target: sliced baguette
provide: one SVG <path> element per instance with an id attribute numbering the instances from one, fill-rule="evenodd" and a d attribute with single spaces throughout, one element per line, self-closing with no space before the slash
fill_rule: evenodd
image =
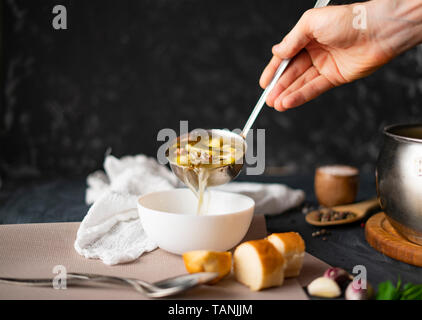
<path id="1" fill-rule="evenodd" d="M 232 265 L 232 256 L 231 252 L 222 252 L 203 250 L 198 250 L 194 251 L 187 252 L 182 255 L 184 262 L 186 270 L 190 273 L 207 272 L 218 272 L 220 276 L 209 283 L 213 284 L 221 280 L 225 276 L 230 273 Z"/>
<path id="2" fill-rule="evenodd" d="M 303 239 L 299 233 L 293 232 L 288 232 L 284 233 L 274 233 L 267 237 L 266 239 L 272 243 L 278 251 L 282 254 L 286 261 L 286 264 L 284 272 L 286 277 L 295 277 L 299 275 L 303 265 L 303 261 L 305 249 L 305 244 Z"/>
<path id="3" fill-rule="evenodd" d="M 251 290 L 256 291 L 269 287 L 282 285 L 284 280 L 284 258 L 270 242 L 264 239 L 260 240 L 255 240 L 244 242 L 235 249 L 234 256 L 234 273 L 237 280 L 250 288 Z"/>

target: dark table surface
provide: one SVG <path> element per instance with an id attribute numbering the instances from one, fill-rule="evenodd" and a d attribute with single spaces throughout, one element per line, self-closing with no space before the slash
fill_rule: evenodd
<path id="1" fill-rule="evenodd" d="M 268 232 L 298 231 L 305 240 L 308 252 L 331 265 L 341 267 L 352 273 L 353 266 L 360 265 L 366 266 L 368 281 L 376 286 L 380 282 L 391 279 L 394 283 L 399 277 L 405 282 L 422 283 L 422 268 L 409 265 L 390 258 L 376 251 L 366 243 L 362 221 L 348 225 L 329 228 L 330 233 L 324 241 L 321 237 L 312 237 L 312 232 L 319 230 L 319 228 L 307 224 L 304 219 L 305 215 L 300 207 L 281 214 L 266 216 Z M 84 177 L 73 178 L 35 179 L 27 181 L 7 181 L 0 190 L 0 224 L 59 222 L 81 221 L 89 208 L 84 202 L 86 183 Z M 272 183 L 284 183 L 294 188 L 302 188 L 306 194 L 305 205 L 316 205 L 313 189 L 313 176 L 309 175 L 303 176 L 284 176 L 280 177 L 272 176 L 240 177 L 239 180 Z M 357 200 L 363 200 L 376 196 L 374 175 L 361 175 L 360 180 L 360 186 Z"/>

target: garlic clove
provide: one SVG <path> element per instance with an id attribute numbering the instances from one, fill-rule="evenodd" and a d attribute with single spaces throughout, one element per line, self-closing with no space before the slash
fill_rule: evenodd
<path id="1" fill-rule="evenodd" d="M 367 288 L 365 289 L 361 288 L 359 284 L 355 284 L 355 282 L 351 281 L 353 282 L 350 282 L 346 289 L 345 294 L 345 299 L 348 300 L 368 300 L 372 298 L 374 293 L 374 291 L 372 287 L 368 282 L 366 286 Z"/>
<path id="2" fill-rule="evenodd" d="M 333 267 L 331 267 L 326 270 L 324 274 L 324 277 L 332 279 L 332 280 L 336 281 L 339 286 L 344 288 L 346 284 L 352 280 L 353 278 L 347 271 L 341 268 Z"/>
<path id="3" fill-rule="evenodd" d="M 341 294 L 341 290 L 337 282 L 332 279 L 325 277 L 319 277 L 311 282 L 308 286 L 307 289 L 308 289 L 308 293 L 313 296 L 327 298 L 335 298 L 340 296 Z"/>

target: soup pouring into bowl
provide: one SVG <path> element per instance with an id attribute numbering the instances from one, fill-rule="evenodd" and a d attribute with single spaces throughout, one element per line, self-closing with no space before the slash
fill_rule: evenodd
<path id="1" fill-rule="evenodd" d="M 279 111 L 283 111 L 302 105 L 336 86 L 348 83 L 372 73 L 405 50 L 422 42 L 419 26 L 408 26 L 391 30 L 391 37 L 380 38 L 376 36 L 370 39 L 361 36 L 363 31 L 346 23 L 337 23 L 341 21 L 351 21 L 354 5 L 326 7 L 330 0 L 318 0 L 314 9 L 308 10 L 302 17 L 293 29 L 280 43 L 273 47 L 273 56 L 261 76 L 260 84 L 265 89 L 252 112 L 241 134 L 217 129 L 205 130 L 199 135 L 194 131 L 178 138 L 170 145 L 167 155 L 171 168 L 177 177 L 187 185 L 197 197 L 198 203 L 195 218 L 205 218 L 207 209 L 203 205 L 203 195 L 207 186 L 215 186 L 227 183 L 237 177 L 243 167 L 247 146 L 245 138 L 265 103 Z M 420 220 L 420 194 L 413 189 L 408 196 L 401 192 L 394 194 L 395 188 L 412 190 L 412 186 L 420 187 L 416 177 L 408 178 L 411 183 L 401 183 L 394 187 L 395 181 L 389 175 L 397 175 L 399 181 L 406 176 L 399 173 L 403 168 L 403 161 L 393 162 L 399 159 L 389 154 L 399 154 L 404 157 L 403 150 L 417 150 L 407 144 L 409 139 L 405 137 L 404 141 L 390 141 L 381 154 L 377 174 L 379 195 L 384 209 L 392 220 L 413 232 L 405 232 L 410 240 L 421 242 L 419 234 L 422 230 Z M 394 16 L 396 11 L 390 13 L 382 1 L 369 1 L 361 5 L 367 6 L 368 12 L 387 16 Z M 385 28 L 370 24 L 365 32 L 375 35 L 385 34 Z M 401 12 L 411 12 L 408 2 L 400 2 Z M 291 62 L 292 66 L 282 78 L 281 76 Z M 391 52 L 386 53 L 384 47 L 391 47 Z M 410 203 L 407 212 L 403 202 Z M 391 171 L 396 162 L 398 167 Z M 386 138 L 396 140 L 395 136 Z M 364 56 L 361 52 L 370 52 Z M 412 227 L 407 221 L 417 226 Z M 402 20 L 401 15 L 397 20 Z M 401 147 L 396 146 L 403 143 Z"/>
<path id="2" fill-rule="evenodd" d="M 285 59 L 278 67 L 270 83 L 263 92 L 240 134 L 226 130 L 216 129 L 207 130 L 197 129 L 178 137 L 172 142 L 166 152 L 171 168 L 175 175 L 190 188 L 197 199 L 196 215 L 192 213 L 192 208 L 185 205 L 192 204 L 192 197 L 174 190 L 165 196 L 152 194 L 141 197 L 138 201 L 138 208 L 144 228 L 149 237 L 157 242 L 162 249 L 179 254 L 186 250 L 203 249 L 226 250 L 231 248 L 241 241 L 248 229 L 251 222 L 254 209 L 254 200 L 246 196 L 233 194 L 231 198 L 238 206 L 231 204 L 230 197 L 225 197 L 225 201 L 221 201 L 223 194 L 208 192 L 209 197 L 204 202 L 204 194 L 208 186 L 216 186 L 228 183 L 238 176 L 243 166 L 247 149 L 246 137 L 254 122 L 264 105 L 269 94 L 289 64 L 290 59 Z M 215 201 L 210 207 L 210 197 L 220 198 L 219 204 L 226 203 L 224 208 L 218 206 Z M 330 1 L 325 0 L 317 2 L 317 6 L 324 6 Z M 170 226 L 167 233 L 163 233 L 163 226 Z M 230 234 L 235 235 L 233 240 Z M 178 192 L 178 195 L 170 194 Z M 220 232 L 227 229 L 227 232 Z"/>
<path id="3" fill-rule="evenodd" d="M 218 186 L 229 182 L 238 176 L 243 166 L 247 144 L 245 140 L 241 136 L 229 131 L 213 129 L 214 130 L 207 130 L 197 129 L 177 138 L 171 145 L 167 151 L 167 155 L 171 168 L 175 175 L 191 189 L 198 199 L 198 204 L 197 213 L 201 214 L 203 207 L 203 199 L 205 190 L 209 186 Z"/>
<path id="4" fill-rule="evenodd" d="M 270 82 L 261 95 L 250 115 L 241 133 L 237 134 L 228 130 L 214 129 L 207 130 L 201 129 L 197 129 L 177 138 L 172 142 L 170 147 L 167 151 L 167 156 L 172 170 L 178 178 L 188 186 L 198 196 L 198 213 L 201 213 L 203 198 L 203 194 L 207 186 L 216 186 L 228 183 L 238 176 L 244 164 L 245 156 L 247 149 L 246 138 L 253 124 L 266 102 L 267 98 L 290 63 L 291 59 L 283 59 L 276 70 Z M 327 0 L 318 0 L 315 6 L 316 8 L 325 6 L 330 2 Z"/>

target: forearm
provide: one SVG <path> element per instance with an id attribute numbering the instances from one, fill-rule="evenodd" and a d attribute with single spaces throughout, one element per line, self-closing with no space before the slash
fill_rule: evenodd
<path id="1" fill-rule="evenodd" d="M 362 4 L 364 4 L 367 10 L 367 24 L 370 35 L 373 39 L 381 44 L 386 51 L 395 56 L 421 43 L 422 43 L 422 0 L 373 0 Z"/>

